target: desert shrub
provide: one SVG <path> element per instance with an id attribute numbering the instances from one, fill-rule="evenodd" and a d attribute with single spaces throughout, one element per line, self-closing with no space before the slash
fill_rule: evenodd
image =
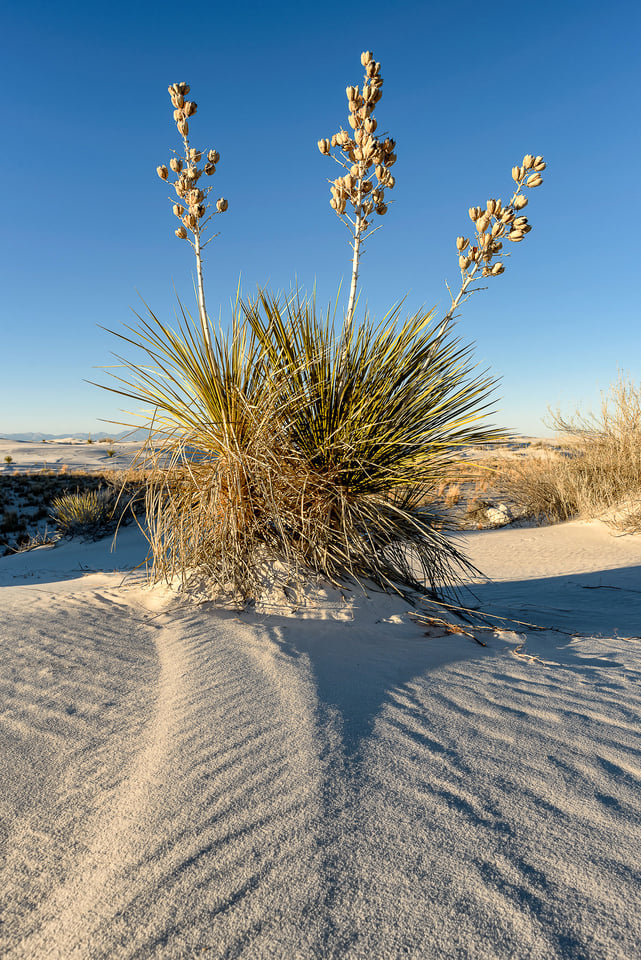
<path id="1" fill-rule="evenodd" d="M 641 387 L 620 376 L 603 398 L 600 413 L 584 415 L 579 410 L 569 419 L 557 412 L 552 414 L 550 424 L 556 428 L 565 443 L 565 449 L 549 449 L 539 455 L 527 456 L 506 466 L 500 479 L 506 495 L 528 515 L 552 522 L 562 521 L 577 516 L 592 518 L 620 505 L 622 509 L 614 523 L 622 527 L 638 528 L 641 511 Z"/>
<path id="2" fill-rule="evenodd" d="M 14 461 L 13 460 L 12 456 L 8 455 L 7 454 L 4 458 L 5 462 L 8 464 L 12 463 Z"/>
<path id="3" fill-rule="evenodd" d="M 91 536 L 97 536 L 107 533 L 114 524 L 115 497 L 111 491 L 102 489 L 80 491 L 54 498 L 51 503 L 51 517 L 62 534 L 68 536 L 80 535 Z"/>

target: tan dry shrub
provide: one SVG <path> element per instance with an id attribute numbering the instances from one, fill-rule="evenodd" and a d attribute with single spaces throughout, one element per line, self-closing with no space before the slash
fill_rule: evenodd
<path id="1" fill-rule="evenodd" d="M 641 388 L 621 375 L 602 400 L 600 413 L 584 415 L 578 410 L 572 418 L 565 418 L 558 411 L 552 414 L 551 423 L 566 442 L 565 449 L 551 448 L 509 463 L 500 478 L 507 496 L 528 515 L 555 522 L 575 517 L 594 518 L 624 503 L 629 507 L 613 525 L 635 526 L 635 503 L 641 500 Z"/>

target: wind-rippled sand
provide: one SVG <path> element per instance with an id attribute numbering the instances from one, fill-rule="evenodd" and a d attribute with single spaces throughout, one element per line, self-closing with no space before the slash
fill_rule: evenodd
<path id="1" fill-rule="evenodd" d="M 407 605 L 386 597 L 320 598 L 308 619 L 182 603 L 165 589 L 144 590 L 136 576 L 115 572 L 140 561 L 145 547 L 135 530 L 124 530 L 113 555 L 109 543 L 67 543 L 0 560 L 0 743 L 2 751 L 0 906 L 0 955 L 8 960 L 127 958 L 469 958 L 473 960 L 608 960 L 637 957 L 641 932 L 641 537 L 614 538 L 601 525 L 569 524 L 540 530 L 505 530 L 465 535 L 465 550 L 495 581 L 473 588 L 483 609 L 546 627 L 538 632 L 504 623 L 483 635 L 487 648 L 464 636 L 437 636 L 406 615 Z"/>

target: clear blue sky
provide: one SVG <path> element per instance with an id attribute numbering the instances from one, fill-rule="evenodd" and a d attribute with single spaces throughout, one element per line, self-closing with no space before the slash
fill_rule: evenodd
<path id="1" fill-rule="evenodd" d="M 330 208 L 327 181 L 335 166 L 318 152 L 316 141 L 347 124 L 345 86 L 361 80 L 360 52 L 371 48 L 382 65 L 384 96 L 377 108 L 378 124 L 398 141 L 394 204 L 368 245 L 362 267 L 362 298 L 378 318 L 404 296 L 407 311 L 438 305 L 441 315 L 449 306 L 445 280 L 454 286 L 459 278 L 454 239 L 469 229 L 468 207 L 510 193 L 510 168 L 528 152 L 546 156 L 545 184 L 530 193 L 531 234 L 516 246 L 505 273 L 464 306 L 458 333 L 475 344 L 475 359 L 502 380 L 495 422 L 529 434 L 542 434 L 547 405 L 570 411 L 578 401 L 594 406 L 620 368 L 641 381 L 639 274 L 641 18 L 639 1 L 543 0 L 537 4 L 460 2 L 276 3 L 54 2 L 26 2 L 4 7 L 3 280 L 0 296 L 0 434 L 30 430 L 56 433 L 108 429 L 100 419 L 118 419 L 119 399 L 84 382 L 100 378 L 116 341 L 98 326 L 121 330 L 144 299 L 162 319 L 172 320 L 176 289 L 187 306 L 194 305 L 192 250 L 174 237 L 175 219 L 155 169 L 179 146 L 166 87 L 171 82 L 187 80 L 200 109 L 191 123 L 192 144 L 220 150 L 215 193 L 229 198 L 229 211 L 217 220 L 222 234 L 207 248 L 206 285 L 210 315 L 226 317 L 240 277 L 245 293 L 268 283 L 273 290 L 317 286 L 319 301 L 329 302 L 350 272 L 348 234 Z"/>

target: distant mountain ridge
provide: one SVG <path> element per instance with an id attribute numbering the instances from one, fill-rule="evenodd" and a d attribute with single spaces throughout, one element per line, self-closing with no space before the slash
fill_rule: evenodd
<path id="1" fill-rule="evenodd" d="M 4 433 L 0 432 L 0 439 L 28 442 L 41 442 L 44 440 L 55 440 L 70 439 L 87 441 L 90 437 L 92 441 L 99 442 L 102 440 L 111 439 L 115 441 L 120 441 L 125 439 L 136 440 L 144 439 L 146 435 L 146 431 L 140 430 L 134 431 L 126 430 L 118 433 L 106 432 L 91 433 L 85 432 L 80 432 L 53 434 L 38 432 L 10 433 Z"/>

